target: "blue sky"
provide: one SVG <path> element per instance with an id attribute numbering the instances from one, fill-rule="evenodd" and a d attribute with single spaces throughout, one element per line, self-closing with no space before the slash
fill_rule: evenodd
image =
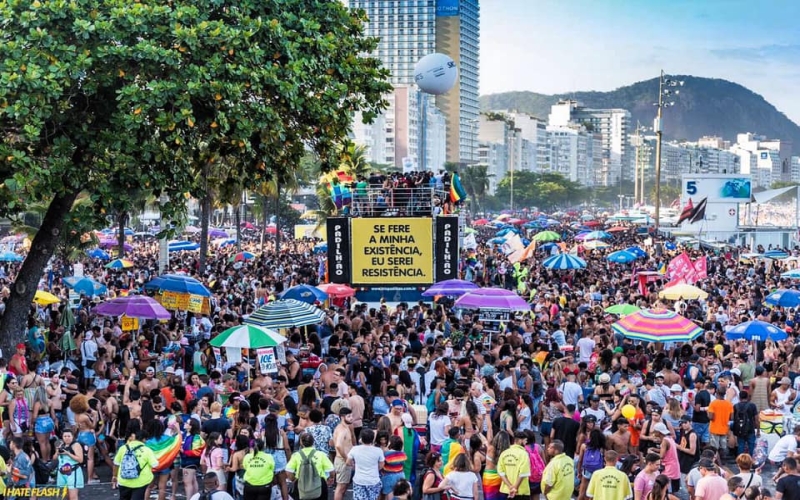
<path id="1" fill-rule="evenodd" d="M 682 74 L 727 79 L 738 83 L 761 95 L 795 122 L 800 122 L 800 1 L 774 0 L 749 1 L 737 0 L 507 0 L 481 0 L 481 59 L 480 92 L 484 94 L 515 90 L 527 90 L 550 94 L 579 90 L 609 90 L 635 82 L 656 77 L 661 69 L 671 74 Z"/>

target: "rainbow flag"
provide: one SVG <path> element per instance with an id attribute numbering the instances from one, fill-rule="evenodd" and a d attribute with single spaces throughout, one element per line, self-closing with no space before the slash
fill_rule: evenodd
<path id="1" fill-rule="evenodd" d="M 467 194 L 461 183 L 459 175 L 455 172 L 452 177 L 450 191 L 450 199 L 452 203 L 458 203 L 467 198 Z"/>
<path id="2" fill-rule="evenodd" d="M 159 472 L 168 469 L 176 459 L 181 449 L 181 435 L 177 434 L 172 436 L 163 436 L 159 438 L 152 438 L 146 441 L 145 445 L 152 450 L 158 461 L 158 465 L 152 468 L 154 472 Z"/>
<path id="3" fill-rule="evenodd" d="M 193 457 L 197 458 L 201 457 L 204 450 L 206 446 L 205 442 L 200 435 L 186 435 L 183 439 L 183 455 L 189 457 Z"/>

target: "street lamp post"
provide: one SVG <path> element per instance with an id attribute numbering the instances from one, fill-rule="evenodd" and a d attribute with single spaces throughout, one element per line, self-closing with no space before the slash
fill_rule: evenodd
<path id="1" fill-rule="evenodd" d="M 662 129 L 661 123 L 662 117 L 662 109 L 666 106 L 675 106 L 675 101 L 665 101 L 663 97 L 671 97 L 679 94 L 679 90 L 672 88 L 684 85 L 684 81 L 678 81 L 667 78 L 662 69 L 659 79 L 659 92 L 657 105 L 657 116 L 654 122 L 654 129 L 657 137 L 656 146 L 655 181 L 656 185 L 655 202 L 655 231 L 658 232 L 660 223 L 661 187 L 660 189 L 661 173 L 661 161 Z"/>

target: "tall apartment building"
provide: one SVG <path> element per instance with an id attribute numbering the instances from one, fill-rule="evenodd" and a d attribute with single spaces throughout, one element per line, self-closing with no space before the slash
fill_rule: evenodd
<path id="1" fill-rule="evenodd" d="M 489 176 L 489 194 L 493 194 L 499 183 L 514 167 L 514 157 L 517 152 L 516 141 L 517 133 L 508 119 L 490 119 L 485 115 L 481 115 L 479 123 L 478 150 L 478 163 L 487 165 L 487 172 Z"/>
<path id="2" fill-rule="evenodd" d="M 629 132 L 631 116 L 629 111 L 622 109 L 593 109 L 584 107 L 574 100 L 562 100 L 551 107 L 551 112 L 548 118 L 548 125 L 552 127 L 568 127 L 572 125 L 583 125 L 587 131 L 600 134 L 602 139 L 602 154 L 603 164 L 600 171 L 596 177 L 600 185 L 609 186 L 618 184 L 623 180 L 633 180 L 632 153 L 629 137 Z"/>
<path id="3" fill-rule="evenodd" d="M 570 126 L 549 126 L 547 129 L 549 141 L 550 153 L 549 172 L 559 173 L 570 180 L 588 187 L 597 186 L 599 179 L 595 176 L 603 168 L 602 145 L 602 139 L 601 134 L 587 132 L 583 127 L 576 125 Z"/>
<path id="4" fill-rule="evenodd" d="M 772 183 L 779 181 L 790 181 L 792 177 L 791 142 L 774 139 L 769 140 L 762 136 L 751 133 L 737 134 L 737 142 L 729 149 L 740 157 L 741 173 L 751 175 L 753 187 L 760 187 L 769 188 Z"/>
<path id="5" fill-rule="evenodd" d="M 435 105 L 442 113 L 446 122 L 446 161 L 474 163 L 477 159 L 475 152 L 477 145 L 477 121 L 479 113 L 479 92 L 478 88 L 479 66 L 479 28 L 480 12 L 478 0 L 349 0 L 345 2 L 350 8 L 364 9 L 369 19 L 365 30 L 367 35 L 380 38 L 380 42 L 373 56 L 379 58 L 391 73 L 391 81 L 395 86 L 414 85 L 413 69 L 417 61 L 429 53 L 440 52 L 449 55 L 458 65 L 459 77 L 455 86 L 447 94 L 434 98 Z M 420 159 L 421 167 L 435 170 L 442 167 L 423 155 Z M 420 151 L 427 151 L 427 135 L 418 137 L 418 142 L 426 144 Z M 426 121 L 419 130 L 427 130 Z"/>
<path id="6" fill-rule="evenodd" d="M 545 121 L 531 115 L 512 111 L 505 114 L 513 120 L 516 128 L 520 130 L 520 134 L 523 141 L 523 149 L 528 151 L 523 151 L 522 169 L 534 172 L 541 172 L 549 170 L 550 158 L 550 151 L 548 137 L 547 125 Z"/>
<path id="7" fill-rule="evenodd" d="M 679 183 L 683 174 L 698 173 L 741 173 L 741 160 L 738 155 L 730 151 L 709 146 L 718 143 L 709 141 L 699 141 L 695 143 L 663 141 L 661 151 L 661 179 L 663 183 Z M 655 160 L 656 136 L 641 136 L 639 164 L 644 167 L 645 185 L 645 193 L 649 197 L 655 178 Z"/>

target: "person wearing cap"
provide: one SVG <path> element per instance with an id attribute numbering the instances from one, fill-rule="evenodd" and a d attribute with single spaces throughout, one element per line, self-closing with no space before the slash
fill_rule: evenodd
<path id="1" fill-rule="evenodd" d="M 681 473 L 679 460 L 677 446 L 673 438 L 673 432 L 663 422 L 659 422 L 653 428 L 654 433 L 661 436 L 661 442 L 658 451 L 662 461 L 663 469 L 663 473 L 671 480 L 671 489 L 674 493 L 680 490 L 680 481 Z"/>
<path id="2" fill-rule="evenodd" d="M 617 452 L 613 450 L 607 450 L 604 457 L 605 467 L 593 473 L 586 491 L 586 496 L 594 500 L 622 500 L 633 498 L 633 490 L 627 475 L 616 467 L 619 456 Z"/>
<path id="3" fill-rule="evenodd" d="M 588 416 L 593 416 L 597 422 L 603 422 L 608 415 L 608 410 L 600 408 L 600 397 L 596 394 L 592 394 L 589 398 L 589 407 L 585 408 L 580 414 L 582 418 Z"/>
<path id="4" fill-rule="evenodd" d="M 144 370 L 145 374 L 145 378 L 139 381 L 139 383 L 137 387 L 141 394 L 148 394 L 154 390 L 160 390 L 161 384 L 160 380 L 155 377 L 156 370 L 153 366 L 149 366 Z"/>
<path id="5" fill-rule="evenodd" d="M 698 465 L 698 469 L 702 477 L 698 482 L 695 488 L 694 497 L 697 500 L 718 500 L 724 495 L 728 493 L 727 481 L 717 474 L 717 469 L 713 461 L 707 458 L 702 458 Z"/>
<path id="6" fill-rule="evenodd" d="M 770 406 L 775 409 L 781 412 L 786 416 L 791 417 L 792 407 L 797 397 L 797 392 L 791 388 L 791 379 L 787 377 L 780 378 L 779 387 L 772 391 L 770 398 Z"/>
<path id="7" fill-rule="evenodd" d="M 8 366 L 8 370 L 11 374 L 20 377 L 27 375 L 28 371 L 26 356 L 26 347 L 24 343 L 18 343 L 16 346 L 16 352 L 12 356 Z"/>

